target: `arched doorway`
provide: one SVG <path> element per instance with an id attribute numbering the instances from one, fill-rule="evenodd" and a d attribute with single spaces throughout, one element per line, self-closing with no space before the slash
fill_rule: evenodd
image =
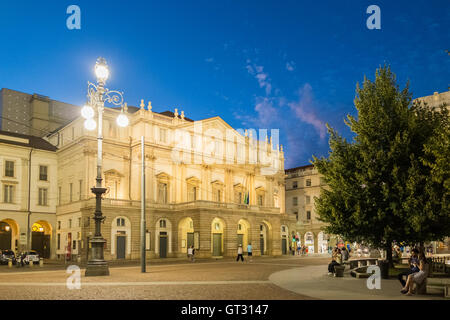
<path id="1" fill-rule="evenodd" d="M 260 247 L 260 254 L 262 255 L 266 255 L 271 253 L 271 226 L 267 221 L 263 221 L 261 222 L 259 227 L 260 235 L 259 243 Z"/>
<path id="2" fill-rule="evenodd" d="M 52 229 L 50 224 L 47 221 L 39 220 L 32 225 L 31 229 L 32 235 L 31 246 L 32 250 L 34 250 L 38 252 L 41 258 L 50 258 L 50 249 Z"/>
<path id="3" fill-rule="evenodd" d="M 187 249 L 192 246 L 195 246 L 195 238 L 194 227 L 192 218 L 188 217 L 184 217 L 186 218 L 181 219 L 179 223 L 178 230 L 178 234 L 179 252 L 183 253 L 187 253 Z"/>
<path id="4" fill-rule="evenodd" d="M 211 248 L 212 256 L 214 257 L 218 257 L 223 255 L 224 249 L 224 239 L 223 239 L 225 224 L 223 220 L 217 217 L 215 218 L 214 218 L 211 224 Z"/>
<path id="5" fill-rule="evenodd" d="M 0 250 L 11 250 L 13 249 L 12 238 L 12 227 L 7 223 L 1 220 L 0 225 Z"/>
<path id="6" fill-rule="evenodd" d="M 237 234 L 237 246 L 242 245 L 243 249 L 246 253 L 247 247 L 250 241 L 249 236 L 250 227 L 250 223 L 245 219 L 240 219 L 238 223 Z"/>
<path id="7" fill-rule="evenodd" d="M 156 225 L 155 240 L 156 245 L 155 248 L 155 254 L 159 255 L 160 258 L 166 258 L 172 252 L 171 247 L 172 226 L 170 222 L 167 218 L 162 218 L 157 221 Z"/>
<path id="8" fill-rule="evenodd" d="M 283 255 L 284 255 L 288 254 L 289 240 L 289 236 L 288 227 L 284 225 L 282 225 L 281 228 L 281 251 Z"/>
<path id="9" fill-rule="evenodd" d="M 305 235 L 305 246 L 307 247 L 308 251 L 308 253 L 314 253 L 314 234 L 311 232 L 307 232 Z"/>
<path id="10" fill-rule="evenodd" d="M 131 255 L 131 222 L 127 217 L 123 216 L 119 216 L 114 218 L 111 225 L 111 255 L 117 259 L 125 259 Z"/>
<path id="11" fill-rule="evenodd" d="M 321 231 L 318 235 L 318 253 L 325 254 L 323 253 L 328 253 L 328 246 L 329 248 L 328 241 L 328 237 L 325 233 Z"/>

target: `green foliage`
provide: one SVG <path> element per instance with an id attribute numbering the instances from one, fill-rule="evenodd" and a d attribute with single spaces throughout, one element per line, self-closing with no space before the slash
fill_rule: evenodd
<path id="1" fill-rule="evenodd" d="M 354 103 L 358 113 L 357 119 L 349 115 L 345 122 L 355 134 L 354 141 L 348 142 L 329 126 L 331 152 L 328 158 L 314 158 L 313 164 L 324 177 L 328 187 L 321 190 L 321 196 L 315 199 L 317 212 L 321 220 L 327 224 L 326 232 L 339 235 L 350 241 L 366 242 L 378 247 L 390 247 L 393 240 L 409 243 L 414 243 L 441 239 L 450 234 L 449 193 L 450 177 L 450 159 L 448 110 L 444 107 L 433 110 L 428 106 L 418 103 L 411 104 L 411 95 L 407 86 L 401 91 L 397 85 L 395 76 L 387 65 L 377 70 L 374 83 L 365 77 L 362 88 L 357 85 Z"/>

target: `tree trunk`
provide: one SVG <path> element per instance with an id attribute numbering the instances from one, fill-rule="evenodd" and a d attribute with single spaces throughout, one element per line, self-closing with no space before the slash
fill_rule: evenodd
<path id="1" fill-rule="evenodd" d="M 386 246 L 386 259 L 389 263 L 389 267 L 394 267 L 392 255 L 392 244 L 389 240 Z"/>

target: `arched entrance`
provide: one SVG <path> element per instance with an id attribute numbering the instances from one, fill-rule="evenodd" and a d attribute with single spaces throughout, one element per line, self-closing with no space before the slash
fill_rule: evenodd
<path id="1" fill-rule="evenodd" d="M 32 225 L 31 230 L 32 233 L 31 248 L 39 253 L 40 257 L 45 258 L 50 258 L 50 249 L 52 229 L 50 224 L 47 221 L 39 220 Z"/>
<path id="2" fill-rule="evenodd" d="M 13 246 L 12 241 L 12 230 L 11 226 L 7 223 L 1 220 L 0 225 L 0 250 L 12 250 Z"/>
<path id="3" fill-rule="evenodd" d="M 191 217 L 186 217 L 182 219 L 181 219 L 179 223 L 178 230 L 178 234 L 179 252 L 183 253 L 187 253 L 187 249 L 192 246 L 195 246 L 194 242 L 195 240 L 193 221 Z"/>
<path id="4" fill-rule="evenodd" d="M 117 259 L 126 259 L 131 253 L 131 222 L 126 216 L 120 216 L 113 219 L 111 226 L 111 255 Z"/>
<path id="5" fill-rule="evenodd" d="M 321 231 L 318 235 L 318 253 L 325 254 L 323 253 L 328 253 L 328 246 L 329 248 L 328 241 L 328 237 L 325 233 Z"/>
<path id="6" fill-rule="evenodd" d="M 167 218 L 162 218 L 157 221 L 156 225 L 155 240 L 156 245 L 155 248 L 155 254 L 159 255 L 160 258 L 167 258 L 168 254 L 172 253 L 171 248 L 172 226 L 170 222 Z"/>
<path id="7" fill-rule="evenodd" d="M 223 239 L 225 224 L 223 220 L 217 217 L 215 218 L 214 218 L 211 224 L 211 248 L 212 256 L 214 257 L 218 257 L 223 255 L 224 249 L 224 239 Z"/>
<path id="8" fill-rule="evenodd" d="M 261 255 L 266 255 L 271 253 L 271 226 L 267 221 L 263 221 L 261 222 L 259 227 L 260 235 L 259 243 L 260 247 L 260 251 Z"/>
<path id="9" fill-rule="evenodd" d="M 307 247 L 308 251 L 308 253 L 314 253 L 314 234 L 311 232 L 307 232 L 305 235 L 305 246 Z"/>
<path id="10" fill-rule="evenodd" d="M 238 223 L 237 234 L 237 246 L 242 245 L 244 251 L 246 252 L 248 244 L 249 244 L 250 240 L 249 238 L 250 224 L 246 219 L 240 219 Z"/>
<path id="11" fill-rule="evenodd" d="M 281 228 L 281 251 L 283 255 L 284 255 L 288 254 L 289 240 L 289 236 L 288 227 L 284 225 L 282 225 Z"/>

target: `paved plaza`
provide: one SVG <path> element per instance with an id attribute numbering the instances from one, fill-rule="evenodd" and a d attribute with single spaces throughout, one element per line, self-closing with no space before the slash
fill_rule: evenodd
<path id="1" fill-rule="evenodd" d="M 341 278 L 333 278 L 326 275 L 326 267 L 329 257 L 306 257 L 290 256 L 276 258 L 268 257 L 254 258 L 252 262 L 237 262 L 231 259 L 213 260 L 209 259 L 201 260 L 191 263 L 185 260 L 157 261 L 148 265 L 146 273 L 141 273 L 139 265 L 125 266 L 112 266 L 108 277 L 84 277 L 84 269 L 81 269 L 81 289 L 68 289 L 66 283 L 70 276 L 61 265 L 49 265 L 43 268 L 11 268 L 0 266 L 0 296 L 4 299 L 40 299 L 44 300 L 51 299 L 90 299 L 109 299 L 118 300 L 135 299 L 168 300 L 188 299 L 197 300 L 214 300 L 218 299 L 229 300 L 267 300 L 360 299 L 442 299 L 442 295 L 432 294 L 426 296 L 406 297 L 399 294 L 400 284 L 395 280 L 382 280 L 381 290 L 369 290 L 366 286 L 366 279 L 355 279 L 348 276 Z"/>

